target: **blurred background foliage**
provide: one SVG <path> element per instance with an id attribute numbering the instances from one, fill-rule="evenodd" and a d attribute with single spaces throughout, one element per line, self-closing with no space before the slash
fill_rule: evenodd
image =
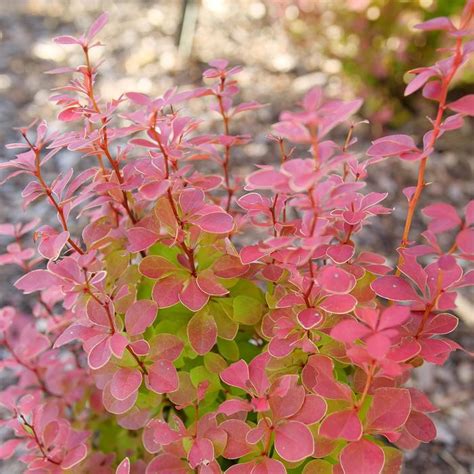
<path id="1" fill-rule="evenodd" d="M 420 32 L 413 28 L 417 23 L 439 15 L 450 16 L 454 22 L 462 9 L 465 0 L 86 0 L 17 0 L 13 2 L 1 1 L 0 24 L 0 91 L 6 104 L 12 104 L 5 117 L 14 118 L 14 111 L 25 104 L 21 111 L 33 116 L 48 112 L 46 88 L 57 85 L 62 78 L 46 77 L 40 73 L 65 62 L 76 63 L 81 59 L 79 53 L 52 43 L 51 36 L 81 32 L 101 11 L 108 10 L 112 17 L 104 33 L 106 61 L 100 87 L 104 96 L 113 97 L 130 88 L 156 95 L 175 84 L 184 85 L 199 83 L 204 63 L 219 56 L 246 67 L 239 79 L 244 91 L 243 99 L 257 99 L 269 104 L 269 114 L 263 120 L 276 119 L 280 110 L 289 106 L 313 85 L 323 85 L 330 96 L 362 96 L 365 100 L 364 115 L 371 120 L 374 135 L 380 135 L 385 127 L 398 127 L 414 116 L 423 116 L 430 112 L 429 106 L 416 95 L 404 99 L 403 90 L 408 79 L 406 72 L 412 68 L 432 64 L 438 47 L 444 47 L 443 36 L 435 32 Z M 456 85 L 461 90 L 474 84 L 474 68 L 465 68 Z"/>
<path id="2" fill-rule="evenodd" d="M 438 16 L 445 16 L 455 19 L 462 10 L 465 0 L 348 0 L 344 1 L 286 0 L 267 0 L 267 4 L 276 9 L 277 15 L 284 23 L 287 34 L 298 46 L 305 49 L 312 43 L 316 43 L 330 60 L 329 67 L 333 72 L 341 72 L 352 85 L 356 94 L 365 98 L 365 112 L 376 124 L 398 126 L 404 123 L 416 110 L 417 96 L 404 98 L 403 91 L 409 77 L 408 70 L 430 64 L 436 59 L 437 49 L 445 46 L 446 37 L 439 32 L 421 32 L 413 28 L 416 24 Z M 456 85 L 460 89 L 468 89 L 474 82 L 474 70 L 466 67 Z"/>

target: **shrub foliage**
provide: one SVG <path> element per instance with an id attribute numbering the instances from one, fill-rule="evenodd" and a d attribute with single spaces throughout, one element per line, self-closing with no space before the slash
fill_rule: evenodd
<path id="1" fill-rule="evenodd" d="M 456 291 L 474 283 L 474 272 L 466 267 L 474 258 L 474 200 L 466 205 L 462 216 L 449 204 L 433 203 L 422 210 L 428 228 L 418 237 L 409 232 L 425 182 L 426 167 L 440 136 L 463 125 L 464 116 L 474 115 L 474 94 L 449 102 L 447 95 L 451 82 L 474 48 L 471 33 L 474 2 L 468 1 L 458 26 L 441 17 L 417 26 L 424 31 L 440 30 L 452 39 L 452 46 L 435 65 L 414 70 L 406 95 L 421 89 L 424 96 L 439 106 L 421 142 L 400 133 L 375 140 L 367 151 L 356 151 L 357 122 L 351 121 L 362 101 L 326 100 L 318 87 L 308 91 L 296 110 L 283 112 L 269 134 L 278 152 L 275 164 L 260 166 L 245 177 L 236 174 L 232 162 L 236 148 L 251 141 L 251 136 L 232 133 L 239 115 L 262 107 L 257 102 L 236 103 L 238 67 L 229 67 L 226 60 L 213 60 L 204 74 L 205 86 L 191 90 L 170 89 L 157 99 L 131 91 L 112 101 L 101 100 L 95 89 L 99 65 L 91 63 L 90 50 L 102 45 L 95 38 L 108 19 L 102 14 L 82 37 L 60 36 L 55 42 L 84 51 L 84 65 L 50 71 L 73 78 L 52 96 L 65 129 L 52 133 L 44 121 L 19 130 L 22 141 L 8 145 L 19 154 L 0 165 L 9 172 L 5 180 L 21 174 L 29 179 L 22 193 L 25 207 L 40 199 L 48 201 L 58 220 L 49 226 L 36 220 L 23 224 L 2 224 L 0 232 L 12 239 L 0 263 L 18 265 L 25 273 L 14 285 L 32 302 L 32 317 L 10 306 L 0 309 L 0 338 L 6 354 L 0 369 L 14 373 L 17 381 L 0 391 L 0 402 L 6 414 L 1 424 L 14 434 L 0 449 L 1 459 L 17 454 L 30 473 L 85 472 L 277 474 L 284 472 L 366 474 L 399 472 L 402 451 L 433 440 L 437 432 L 428 414 L 437 410 L 419 389 L 403 387 L 413 369 L 425 363 L 443 364 L 451 352 L 461 347 L 445 336 L 456 328 Z M 392 212 L 381 204 L 388 194 L 364 191 L 368 168 L 384 159 L 413 161 L 418 170 L 417 184 L 402 190 L 408 201 L 405 226 L 399 248 L 386 257 L 361 246 L 359 236 L 370 222 Z M 70 168 L 49 182 L 44 168 L 64 150 L 77 153 L 91 165 L 79 174 Z M 185 114 L 188 102 L 204 100 L 220 119 L 221 133 L 204 133 L 200 119 Z M 328 134 L 337 126 L 348 129 L 343 144 L 331 140 Z M 85 226 L 70 225 L 80 216 Z"/>

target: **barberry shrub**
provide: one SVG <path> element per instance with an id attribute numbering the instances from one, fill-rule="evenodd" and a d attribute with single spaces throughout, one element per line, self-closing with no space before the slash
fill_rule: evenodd
<path id="1" fill-rule="evenodd" d="M 474 115 L 474 94 L 450 102 L 447 98 L 449 85 L 474 48 L 471 35 L 474 1 L 467 3 L 458 26 L 441 17 L 417 26 L 423 30 L 443 30 L 454 42 L 435 65 L 414 70 L 406 94 L 421 90 L 439 109 L 420 145 L 411 136 L 398 134 L 376 140 L 366 152 L 354 152 L 356 123 L 350 121 L 362 101 L 326 100 L 318 87 L 307 92 L 297 111 L 283 112 L 271 132 L 279 164 L 261 166 L 244 178 L 231 166 L 235 148 L 251 141 L 251 136 L 232 133 L 237 115 L 261 107 L 256 102 L 234 103 L 239 90 L 235 77 L 241 69 L 218 59 L 204 72 L 205 86 L 190 91 L 169 90 L 157 99 L 132 91 L 106 103 L 94 89 L 99 67 L 91 63 L 89 51 L 101 45 L 95 38 L 108 19 L 104 13 L 82 37 L 60 36 L 56 43 L 83 50 L 84 65 L 50 71 L 74 77 L 52 96 L 67 131 L 50 132 L 45 122 L 19 130 L 22 140 L 7 147 L 20 152 L 0 167 L 13 170 L 5 179 L 24 174 L 29 180 L 22 194 L 26 206 L 42 198 L 57 214 L 57 223 L 2 224 L 0 232 L 12 239 L 0 263 L 18 265 L 25 273 L 14 285 L 28 295 L 32 316 L 10 306 L 0 309 L 0 330 L 5 355 L 0 368 L 17 378 L 0 393 L 4 425 L 12 435 L 0 448 L 1 459 L 17 455 L 31 473 L 220 473 L 323 473 L 370 474 L 399 472 L 402 461 L 401 451 L 431 441 L 437 433 L 428 415 L 436 409 L 417 388 L 403 388 L 414 368 L 426 363 L 442 364 L 459 345 L 445 336 L 456 328 L 456 291 L 474 283 L 474 271 L 465 268 L 474 258 L 474 200 L 466 205 L 462 216 L 449 204 L 434 203 L 422 210 L 428 228 L 417 238 L 409 233 L 425 183 L 425 169 L 441 134 L 461 127 L 465 116 Z M 369 167 L 382 160 L 410 160 L 418 170 L 417 185 L 403 190 L 409 206 L 399 249 L 386 257 L 358 245 L 359 236 L 371 219 L 391 213 L 382 203 L 387 194 L 363 191 Z M 221 134 L 202 133 L 201 120 L 185 115 L 188 101 L 204 100 L 221 119 Z M 76 175 L 71 168 L 49 181 L 45 169 L 66 150 L 79 154 L 90 166 Z M 347 139 L 340 145 L 327 137 L 336 126 L 347 127 Z M 86 223 L 80 233 L 69 225 L 77 218 Z M 32 230 L 36 246 L 30 246 Z"/>

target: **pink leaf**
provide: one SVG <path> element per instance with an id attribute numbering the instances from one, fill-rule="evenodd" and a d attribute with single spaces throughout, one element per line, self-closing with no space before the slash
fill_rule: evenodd
<path id="1" fill-rule="evenodd" d="M 249 368 L 247 364 L 244 360 L 239 360 L 228 367 L 221 372 L 220 375 L 221 378 L 226 384 L 240 388 L 246 391 L 248 390 L 249 374 Z"/>
<path id="2" fill-rule="evenodd" d="M 188 281 L 183 290 L 179 294 L 179 299 L 183 305 L 187 307 L 190 311 L 196 312 L 202 309 L 206 305 L 209 300 L 209 295 L 203 292 L 199 287 L 197 283 L 196 278 L 191 277 Z"/>
<path id="3" fill-rule="evenodd" d="M 159 236 L 155 231 L 147 229 L 143 227 L 133 227 L 127 231 L 127 236 L 129 241 L 128 250 L 132 252 L 137 252 L 148 249 L 151 246 L 157 241 Z"/>
<path id="4" fill-rule="evenodd" d="M 110 359 L 112 355 L 109 338 L 107 336 L 92 348 L 88 355 L 88 362 L 89 366 L 93 369 L 98 369 L 102 367 L 107 364 Z"/>
<path id="5" fill-rule="evenodd" d="M 96 19 L 90 27 L 86 35 L 86 37 L 89 43 L 99 32 L 100 32 L 107 23 L 109 18 L 108 13 L 104 12 Z"/>
<path id="6" fill-rule="evenodd" d="M 148 465 L 146 471 L 147 473 L 160 474 L 189 474 L 189 467 L 181 460 L 179 456 L 173 454 L 165 453 L 154 458 Z"/>
<path id="7" fill-rule="evenodd" d="M 312 328 L 316 326 L 323 320 L 323 315 L 314 308 L 306 308 L 298 313 L 297 318 L 302 327 L 307 330 Z"/>
<path id="8" fill-rule="evenodd" d="M 81 44 L 79 40 L 71 36 L 65 35 L 63 36 L 56 37 L 52 40 L 56 43 L 59 44 Z"/>
<path id="9" fill-rule="evenodd" d="M 472 228 L 462 230 L 457 236 L 456 239 L 456 244 L 463 254 L 468 255 L 474 255 L 474 229 Z"/>
<path id="10" fill-rule="evenodd" d="M 314 448 L 314 440 L 311 431 L 301 422 L 289 420 L 277 425 L 275 432 L 275 442 L 274 444 L 276 452 L 285 460 L 291 462 L 295 462 L 300 461 L 312 455 Z"/>
<path id="11" fill-rule="evenodd" d="M 138 300 L 127 309 L 125 316 L 125 322 L 127 333 L 131 336 L 140 335 L 151 325 L 152 325 L 156 318 L 158 309 L 157 305 L 154 301 L 148 300 Z"/>
<path id="12" fill-rule="evenodd" d="M 156 361 L 153 365 L 148 368 L 148 385 L 150 389 L 159 394 L 173 392 L 178 389 L 179 381 L 177 372 L 172 362 L 164 359 L 161 359 Z"/>
<path id="13" fill-rule="evenodd" d="M 129 397 L 138 390 L 142 382 L 142 375 L 139 369 L 135 369 L 125 368 L 121 368 L 116 371 L 112 378 L 110 386 L 110 391 L 111 395 L 119 400 L 123 400 Z"/>
<path id="14" fill-rule="evenodd" d="M 347 409 L 330 414 L 322 422 L 319 433 L 322 436 L 332 439 L 344 439 L 348 441 L 356 441 L 360 439 L 362 435 L 362 425 L 357 415 L 357 412 L 353 409 Z"/>
<path id="15" fill-rule="evenodd" d="M 297 413 L 291 417 L 291 420 L 303 422 L 306 425 L 310 425 L 315 423 L 321 420 L 325 414 L 327 410 L 327 404 L 323 398 L 317 395 L 307 394 L 305 397 L 303 405 Z"/>
<path id="16" fill-rule="evenodd" d="M 355 297 L 351 295 L 346 294 L 344 295 L 331 295 L 325 298 L 319 305 L 319 307 L 330 313 L 337 314 L 344 314 L 348 313 L 354 309 L 357 304 L 357 301 Z"/>
<path id="17" fill-rule="evenodd" d="M 213 445 L 209 439 L 205 438 L 201 438 L 194 441 L 194 442 L 188 454 L 188 459 L 190 466 L 194 469 L 201 465 L 207 466 L 214 458 L 214 449 Z"/>
<path id="18" fill-rule="evenodd" d="M 336 381 L 333 374 L 333 368 L 334 370 L 332 359 L 327 356 L 318 354 L 310 357 L 302 372 L 302 378 L 303 382 L 308 389 L 313 391 L 325 398 L 340 400 L 352 401 L 352 390 L 346 385 Z"/>
<path id="19" fill-rule="evenodd" d="M 410 393 L 405 389 L 388 387 L 380 388 L 375 391 L 369 411 L 367 415 L 367 429 L 379 431 L 394 431 L 403 426 L 407 420 L 411 410 L 411 400 Z"/>
<path id="20" fill-rule="evenodd" d="M 340 457 L 341 465 L 345 474 L 381 474 L 384 465 L 385 459 L 384 451 L 378 446 L 368 440 L 362 439 L 362 440 L 348 444 L 342 451 Z"/>
<path id="21" fill-rule="evenodd" d="M 457 213 L 456 209 L 451 205 L 444 203 L 435 203 L 423 208 L 422 213 L 432 219 L 428 226 L 429 230 L 434 233 L 438 233 L 450 230 L 463 223 Z"/>
<path id="22" fill-rule="evenodd" d="M 352 258 L 355 252 L 355 248 L 353 246 L 344 244 L 345 245 L 332 245 L 328 247 L 326 253 L 335 263 L 340 264 L 346 263 L 348 261 Z"/>
<path id="23" fill-rule="evenodd" d="M 415 142 L 409 135 L 392 135 L 375 140 L 372 145 L 367 151 L 367 155 L 372 156 L 394 156 L 411 151 L 416 151 L 417 149 Z"/>
<path id="24" fill-rule="evenodd" d="M 147 105 L 150 103 L 150 99 L 148 95 L 142 93 L 134 92 L 128 92 L 124 95 L 133 102 L 140 105 Z"/>
<path id="25" fill-rule="evenodd" d="M 425 22 L 415 25 L 415 28 L 425 31 L 443 30 L 446 31 L 454 31 L 455 28 L 451 21 L 446 17 L 438 17 L 429 20 Z"/>
<path id="26" fill-rule="evenodd" d="M 246 412 L 251 411 L 252 407 L 248 401 L 239 399 L 231 399 L 223 402 L 219 405 L 217 412 L 222 413 L 228 416 L 231 416 L 237 413 L 242 412 Z"/>
<path id="27" fill-rule="evenodd" d="M 128 344 L 128 340 L 123 334 L 116 332 L 109 338 L 109 342 L 110 348 L 114 356 L 120 359 L 123 357 L 123 354 Z"/>
<path id="28" fill-rule="evenodd" d="M 344 294 L 350 292 L 354 287 L 356 283 L 355 277 L 351 274 L 335 266 L 325 266 L 319 274 L 318 280 L 322 288 L 326 291 L 330 293 Z"/>
<path id="29" fill-rule="evenodd" d="M 226 459 L 237 459 L 242 457 L 251 452 L 252 448 L 246 441 L 246 436 L 250 429 L 248 425 L 244 421 L 236 419 L 229 419 L 220 424 L 219 427 L 227 433 L 227 443 L 223 455 Z"/>
<path id="30" fill-rule="evenodd" d="M 102 304 L 95 299 L 91 298 L 87 303 L 86 310 L 88 319 L 92 322 L 98 325 L 109 328 L 110 326 L 109 319 L 107 311 Z"/>
<path id="31" fill-rule="evenodd" d="M 370 333 L 369 329 L 363 325 L 351 319 L 350 319 L 339 322 L 330 332 L 331 337 L 339 341 L 343 342 L 350 343 L 365 336 Z"/>
<path id="32" fill-rule="evenodd" d="M 394 327 L 398 327 L 405 323 L 409 319 L 410 315 L 410 308 L 403 306 L 392 306 L 385 309 L 380 316 L 377 328 L 378 331 Z"/>
<path id="33" fill-rule="evenodd" d="M 10 458 L 14 453 L 16 449 L 23 441 L 22 439 L 14 438 L 15 439 L 10 439 L 6 441 L 2 441 L 2 443 L 0 447 L 0 459 L 5 460 Z"/>
<path id="34" fill-rule="evenodd" d="M 48 288 L 59 283 L 59 279 L 55 276 L 49 272 L 45 270 L 33 270 L 28 273 L 19 279 L 15 283 L 15 287 L 27 294 L 37 291 L 43 290 Z"/>
<path id="35" fill-rule="evenodd" d="M 232 217 L 228 214 L 223 212 L 212 212 L 214 213 L 207 214 L 201 217 L 194 222 L 200 229 L 206 232 L 217 234 L 227 234 L 232 231 L 234 226 Z"/>
<path id="36" fill-rule="evenodd" d="M 176 336 L 172 334 L 162 333 L 158 333 L 152 338 L 150 342 L 152 347 L 150 354 L 152 356 L 155 358 L 165 359 L 171 361 L 176 360 L 180 355 L 183 349 L 184 343 Z"/>
<path id="37" fill-rule="evenodd" d="M 102 401 L 107 411 L 114 414 L 122 414 L 127 412 L 135 405 L 138 396 L 138 392 L 133 392 L 131 396 L 124 400 L 119 400 L 113 397 L 110 392 L 110 383 L 104 387 L 102 394 Z"/>
<path id="38" fill-rule="evenodd" d="M 208 311 L 199 311 L 192 317 L 187 326 L 187 333 L 191 346 L 199 355 L 203 355 L 210 351 L 216 342 L 217 340 L 217 326 L 213 317 Z"/>
<path id="39" fill-rule="evenodd" d="M 146 277 L 153 279 L 158 279 L 177 271 L 176 270 L 176 266 L 163 257 L 157 256 L 146 256 L 140 263 L 139 268 L 140 273 Z"/>
<path id="40" fill-rule="evenodd" d="M 281 462 L 275 459 L 264 457 L 261 461 L 256 464 L 254 468 L 249 471 L 241 470 L 243 471 L 231 471 L 227 470 L 226 473 L 233 474 L 287 474 L 287 470 Z"/>
<path id="41" fill-rule="evenodd" d="M 81 444 L 69 451 L 62 461 L 61 466 L 62 470 L 68 470 L 72 468 L 78 464 L 86 458 L 87 454 L 87 448 L 85 444 Z"/>
<path id="42" fill-rule="evenodd" d="M 218 282 L 216 277 L 212 271 L 208 269 L 199 273 L 196 281 L 201 291 L 209 295 L 214 296 L 222 296 L 230 292 Z"/>
<path id="43" fill-rule="evenodd" d="M 424 327 L 423 332 L 424 335 L 435 335 L 446 334 L 450 333 L 455 330 L 459 322 L 457 317 L 448 313 L 440 313 L 429 319 L 428 320 Z"/>
<path id="44" fill-rule="evenodd" d="M 379 333 L 375 333 L 366 338 L 365 341 L 367 349 L 368 354 L 375 359 L 380 360 L 384 358 L 387 354 L 391 346 L 391 342 L 390 338 L 383 334 Z"/>
<path id="45" fill-rule="evenodd" d="M 130 461 L 128 457 L 127 457 L 123 459 L 117 467 L 115 474 L 130 474 Z"/>
<path id="46" fill-rule="evenodd" d="M 389 300 L 396 301 L 418 301 L 419 297 L 407 281 L 399 277 L 390 275 L 380 277 L 371 284 L 371 288 L 377 295 Z"/>
<path id="47" fill-rule="evenodd" d="M 434 424 L 429 417 L 422 413 L 414 411 L 410 415 L 405 425 L 408 432 L 416 439 L 422 442 L 427 443 L 433 440 L 436 436 L 436 428 Z"/>
<path id="48" fill-rule="evenodd" d="M 417 90 L 424 86 L 424 85 L 430 78 L 436 74 L 436 71 L 433 69 L 429 69 L 416 74 L 415 79 L 412 79 L 408 85 L 405 90 L 404 95 L 407 96 L 413 93 Z"/>
<path id="49" fill-rule="evenodd" d="M 177 279 L 173 276 L 160 280 L 154 285 L 152 294 L 153 296 L 153 300 L 157 303 L 159 308 L 166 308 L 172 306 L 176 304 L 180 301 L 179 296 L 179 292 L 181 291 L 183 284 L 181 280 Z"/>

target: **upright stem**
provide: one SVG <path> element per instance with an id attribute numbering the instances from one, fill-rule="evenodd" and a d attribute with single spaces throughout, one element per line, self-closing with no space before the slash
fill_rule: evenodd
<path id="1" fill-rule="evenodd" d="M 426 149 L 430 149 L 434 146 L 441 131 L 441 125 L 446 107 L 447 96 L 449 85 L 456 73 L 462 61 L 462 38 L 457 38 L 456 43 L 456 49 L 451 69 L 447 75 L 441 80 L 441 89 L 438 109 L 435 121 L 433 125 L 433 133 Z M 421 160 L 418 171 L 418 177 L 415 192 L 409 201 L 409 205 L 403 233 L 400 246 L 402 250 L 407 247 L 409 242 L 409 235 L 417 205 L 421 196 L 423 190 L 426 185 L 425 180 L 425 173 L 429 155 Z M 401 252 L 397 266 L 397 275 L 400 274 L 399 266 L 403 263 L 403 255 Z"/>
<path id="2" fill-rule="evenodd" d="M 124 180 L 122 175 L 118 161 L 112 157 L 108 145 L 107 129 L 106 124 L 106 119 L 102 117 L 102 139 L 100 145 L 102 151 L 111 165 L 120 185 L 123 185 Z M 93 108 L 96 113 L 100 114 L 102 113 L 95 97 L 93 82 L 93 72 L 89 56 L 89 51 L 86 45 L 83 48 L 86 63 L 87 72 L 86 77 L 86 81 L 87 94 L 91 102 Z M 122 189 L 122 204 L 132 223 L 136 224 L 138 220 L 133 213 L 129 205 L 127 193 Z M 99 164 L 103 170 L 103 164 L 101 159 L 99 159 Z"/>
<path id="3" fill-rule="evenodd" d="M 54 197 L 53 193 L 51 189 L 45 181 L 43 177 L 41 172 L 40 159 L 41 147 L 36 147 L 30 142 L 25 134 L 22 135 L 26 141 L 35 155 L 35 177 L 37 178 L 38 182 L 47 196 L 50 202 L 56 210 L 62 227 L 65 232 L 69 232 L 66 218 L 64 214 L 64 211 L 60 203 L 58 203 Z M 69 236 L 67 241 L 70 246 L 78 253 L 83 256 L 84 252 Z"/>
<path id="4" fill-rule="evenodd" d="M 230 153 L 231 145 L 225 145 L 224 160 L 222 165 L 223 169 L 225 185 L 226 190 L 228 194 L 227 200 L 226 211 L 229 212 L 232 198 L 234 192 L 231 186 L 230 179 L 230 171 L 229 167 L 230 163 Z M 219 110 L 223 120 L 224 130 L 225 135 L 230 136 L 229 118 L 225 111 L 222 96 L 219 94 L 217 94 L 217 98 L 219 107 Z M 220 88 L 221 92 L 224 90 L 225 78 L 221 76 Z"/>
<path id="5" fill-rule="evenodd" d="M 362 406 L 368 394 L 370 387 L 372 383 L 377 364 L 376 363 L 375 361 L 372 361 L 368 367 L 367 376 L 366 382 L 360 398 L 360 399 L 356 402 L 355 407 L 358 411 Z"/>

